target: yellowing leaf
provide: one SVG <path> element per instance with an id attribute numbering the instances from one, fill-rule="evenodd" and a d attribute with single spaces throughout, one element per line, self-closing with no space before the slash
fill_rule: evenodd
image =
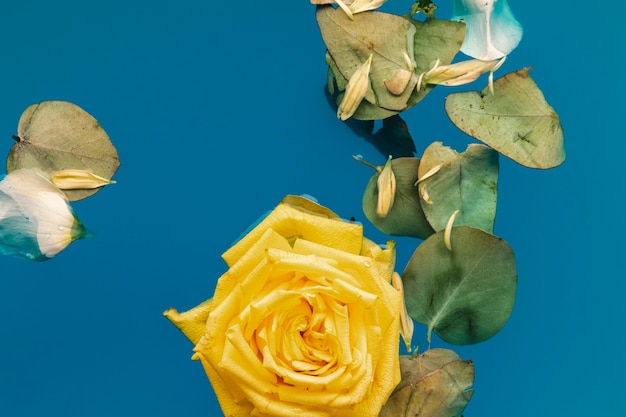
<path id="1" fill-rule="evenodd" d="M 17 142 L 11 149 L 7 161 L 7 173 L 22 168 L 36 168 L 51 177 L 54 172 L 65 169 L 78 169 L 88 171 L 107 180 L 113 176 L 120 164 L 117 152 L 106 133 L 95 118 L 76 105 L 65 101 L 46 101 L 29 106 L 21 115 L 18 125 L 18 134 L 15 138 Z M 96 193 L 101 188 L 64 190 L 64 192 L 70 201 L 80 200 Z"/>
<path id="2" fill-rule="evenodd" d="M 442 417 L 461 416 L 463 411 L 473 394 L 474 368 L 471 360 L 463 360 L 453 351 L 446 349 L 430 349 L 419 355 L 405 356 L 400 356 L 400 363 L 402 379 L 381 411 L 379 417 L 407 417 L 411 416 L 428 417 Z"/>

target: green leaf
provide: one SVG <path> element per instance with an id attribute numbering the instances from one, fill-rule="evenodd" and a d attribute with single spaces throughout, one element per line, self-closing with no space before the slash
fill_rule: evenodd
<path id="1" fill-rule="evenodd" d="M 407 19 L 397 15 L 374 11 L 355 14 L 353 20 L 349 19 L 342 9 L 328 6 L 318 6 L 316 16 L 320 31 L 330 57 L 328 61 L 335 75 L 339 89 L 368 58 L 371 53 L 373 55 L 370 73 L 370 89 L 366 95 L 365 100 L 394 114 L 405 109 L 408 100 L 415 88 L 418 79 L 404 56 L 412 57 L 415 28 Z M 395 85 L 390 91 L 389 82 Z M 363 119 L 356 114 L 354 118 Z"/>
<path id="2" fill-rule="evenodd" d="M 455 352 L 445 349 L 431 349 L 418 356 L 400 356 L 400 364 L 402 379 L 380 412 L 380 417 L 441 417 L 460 416 L 473 394 L 474 368 L 471 360 L 465 361 L 460 359 Z"/>
<path id="3" fill-rule="evenodd" d="M 440 231 L 426 239 L 415 251 L 403 274 L 406 306 L 409 314 L 414 320 L 427 326 L 429 343 L 432 330 L 446 342 L 458 345 L 477 343 L 492 337 L 503 327 L 511 313 L 515 301 L 517 274 L 513 251 L 505 241 L 481 230 L 467 226 L 452 227 L 451 234 L 451 252 L 444 244 L 444 232 Z"/>
<path id="4" fill-rule="evenodd" d="M 440 166 L 439 171 L 420 182 L 418 188 L 422 193 L 426 191 L 430 202 L 420 198 L 421 206 L 427 219 L 434 230 L 439 231 L 444 229 L 450 217 L 455 210 L 460 210 L 454 222 L 454 226 L 467 225 L 493 233 L 496 210 L 497 196 L 498 166 L 498 153 L 488 147 L 477 144 L 470 144 L 464 152 L 460 154 L 439 142 L 434 142 L 425 149 L 418 170 L 418 177 L 421 178 L 433 168 Z"/>
<path id="5" fill-rule="evenodd" d="M 391 167 L 396 179 L 396 192 L 394 202 L 386 217 L 379 217 L 376 212 L 378 197 L 377 183 L 379 171 L 373 175 L 366 186 L 362 203 L 364 213 L 370 222 L 383 233 L 396 236 L 409 236 L 424 239 L 434 232 L 425 217 L 420 205 L 417 189 L 414 185 L 417 179 L 417 170 L 420 162 L 419 158 L 405 157 L 392 159 Z"/>
<path id="6" fill-rule="evenodd" d="M 7 172 L 23 168 L 37 168 L 51 176 L 53 172 L 63 169 L 82 169 L 110 180 L 120 164 L 117 152 L 106 133 L 95 118 L 76 105 L 63 101 L 45 101 L 30 106 L 24 111 L 19 120 L 17 142 L 11 149 L 7 159 Z M 96 193 L 100 188 L 92 189 L 63 190 L 70 201 L 80 200 Z"/>
<path id="7" fill-rule="evenodd" d="M 328 86 L 338 103 L 342 100 L 345 87 L 351 75 L 372 53 L 373 57 L 370 75 L 370 89 L 352 118 L 360 120 L 373 120 L 384 119 L 407 109 L 421 100 L 435 86 L 429 85 L 417 89 L 418 75 L 428 71 L 438 58 L 442 65 L 450 63 L 462 45 L 465 34 L 465 23 L 434 19 L 429 19 L 424 22 L 396 15 L 374 11 L 356 14 L 351 21 L 341 9 L 330 6 L 322 6 L 317 8 L 317 18 L 321 33 L 328 50 L 326 59 L 335 83 L 330 78 Z M 409 66 L 405 53 L 411 62 Z"/>
<path id="8" fill-rule="evenodd" d="M 421 74 L 430 70 L 435 62 L 439 60 L 440 65 L 446 65 L 450 64 L 460 49 L 465 36 L 465 24 L 460 22 L 436 19 L 428 19 L 423 22 L 412 19 L 408 19 L 416 28 L 416 33 L 414 37 L 414 42 L 415 74 Z M 423 99 L 435 86 L 431 84 L 420 88 L 420 91 L 415 90 L 407 103 L 407 107 L 411 107 Z"/>
<path id="9" fill-rule="evenodd" d="M 494 81 L 494 95 L 485 87 L 481 92 L 473 91 L 450 94 L 446 99 L 445 106 L 448 116 L 455 125 L 467 134 L 480 140 L 504 155 L 527 167 L 545 169 L 558 166 L 565 160 L 564 139 L 563 131 L 558 115 L 546 101 L 542 92 L 528 73 L 531 68 L 525 68 L 506 75 Z"/>

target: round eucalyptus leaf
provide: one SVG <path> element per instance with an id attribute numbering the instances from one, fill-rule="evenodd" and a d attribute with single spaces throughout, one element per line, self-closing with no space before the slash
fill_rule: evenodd
<path id="1" fill-rule="evenodd" d="M 380 417 L 414 416 L 427 417 L 437 417 L 460 416 L 473 395 L 474 368 L 471 360 L 462 360 L 452 351 L 445 349 L 433 349 L 416 356 L 400 356 L 400 364 L 402 379 L 380 412 Z"/>
<path id="2" fill-rule="evenodd" d="M 327 61 L 336 82 L 337 90 L 333 94 L 338 103 L 342 100 L 344 91 L 350 77 L 362 63 L 366 61 L 371 52 L 373 56 L 370 74 L 370 88 L 352 118 L 359 120 L 376 120 L 386 118 L 406 110 L 418 102 L 433 89 L 434 85 L 418 86 L 419 75 L 430 70 L 435 61 L 439 60 L 440 65 L 449 64 L 460 49 L 465 35 L 465 24 L 446 20 L 430 19 L 424 22 L 392 14 L 375 11 L 356 14 L 352 20 L 347 17 L 340 7 L 318 6 L 316 15 L 321 34 L 327 48 Z"/>
<path id="3" fill-rule="evenodd" d="M 85 170 L 110 181 L 120 164 L 117 152 L 103 128 L 90 114 L 74 104 L 64 101 L 45 101 L 30 106 L 24 111 L 19 120 L 16 141 L 9 153 L 6 165 L 8 172 L 23 168 L 37 168 L 51 177 L 54 172 L 66 169 L 76 169 Z M 100 188 L 93 189 L 76 189 L 63 191 L 70 201 L 80 200 L 96 193 Z"/>
<path id="4" fill-rule="evenodd" d="M 422 177 L 435 167 L 440 167 L 436 173 L 420 182 L 417 190 L 428 194 L 428 200 L 420 199 L 421 206 L 426 217 L 435 231 L 444 230 L 451 215 L 455 210 L 460 210 L 454 222 L 455 226 L 467 225 L 481 229 L 489 233 L 493 233 L 496 211 L 498 171 L 498 153 L 492 149 L 480 144 L 470 144 L 463 153 L 459 153 L 439 142 L 434 142 L 424 150 L 418 170 L 418 177 Z"/>
<path id="5" fill-rule="evenodd" d="M 371 87 L 365 97 L 367 101 L 384 109 L 397 112 L 404 110 L 407 102 L 417 83 L 417 77 L 413 72 L 412 64 L 405 56 L 412 62 L 413 53 L 415 26 L 406 19 L 398 15 L 374 11 L 356 14 L 351 20 L 342 9 L 327 5 L 317 7 L 316 16 L 320 32 L 334 65 L 331 66 L 338 78 L 348 80 L 352 75 L 368 58 L 372 53 L 372 61 L 369 75 Z M 385 82 L 402 78 L 398 73 L 408 69 L 410 73 L 400 92 L 388 88 Z M 342 83 L 338 82 L 340 89 Z"/>
<path id="6" fill-rule="evenodd" d="M 426 239 L 416 250 L 407 265 L 403 273 L 406 306 L 409 314 L 414 320 L 427 326 L 428 332 L 427 338 L 430 343 L 432 330 L 446 342 L 457 345 L 473 344 L 486 340 L 494 335 L 504 326 L 512 311 L 516 294 L 517 274 L 513 250 L 504 240 L 481 230 L 467 226 L 452 227 L 451 234 L 451 250 L 447 249 L 444 243 L 444 232 L 440 231 Z"/>
<path id="7" fill-rule="evenodd" d="M 527 167 L 545 169 L 558 166 L 565 160 L 564 139 L 563 130 L 557 113 L 546 101 L 542 92 L 529 74 L 530 66 L 508 74 L 495 80 L 493 84 L 493 95 L 486 86 L 481 92 L 473 91 L 450 94 L 445 100 L 445 109 L 452 122 L 465 133 L 483 142 L 502 154 Z"/>
<path id="8" fill-rule="evenodd" d="M 412 157 L 404 157 L 391 160 L 391 167 L 396 179 L 396 191 L 393 204 L 386 217 L 379 217 L 376 212 L 378 197 L 378 190 L 377 183 L 380 172 L 375 172 L 369 181 L 365 189 L 362 202 L 364 214 L 373 225 L 384 233 L 395 236 L 408 236 L 425 239 L 434 232 L 425 217 L 419 202 L 419 198 L 415 184 L 417 177 L 417 170 L 421 159 Z"/>

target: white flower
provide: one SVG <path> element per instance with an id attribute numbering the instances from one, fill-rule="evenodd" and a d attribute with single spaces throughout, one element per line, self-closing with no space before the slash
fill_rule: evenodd
<path id="1" fill-rule="evenodd" d="M 0 183 L 0 252 L 9 255 L 41 261 L 54 257 L 73 241 L 89 234 L 75 215 L 64 194 L 39 172 L 31 169 L 18 169 L 5 176 Z"/>
<path id="2" fill-rule="evenodd" d="M 486 61 L 497 59 L 507 55 L 519 44 L 523 34 L 523 28 L 515 18 L 506 0 L 454 0 L 452 20 L 463 21 L 466 25 L 466 35 L 461 50 L 465 54 L 474 58 Z"/>

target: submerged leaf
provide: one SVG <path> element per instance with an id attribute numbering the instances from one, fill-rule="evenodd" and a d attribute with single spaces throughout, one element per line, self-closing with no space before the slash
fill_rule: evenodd
<path id="1" fill-rule="evenodd" d="M 42 171 L 50 178 L 55 171 L 66 169 L 75 169 L 86 170 L 109 181 L 119 166 L 118 154 L 105 131 L 92 116 L 76 105 L 63 101 L 45 101 L 30 106 L 24 111 L 19 120 L 17 142 L 12 148 L 7 159 L 7 172 L 25 168 L 34 168 Z M 96 193 L 100 188 L 63 191 L 70 201 L 80 200 Z"/>
<path id="2" fill-rule="evenodd" d="M 503 327 L 512 311 L 515 300 L 517 277 L 514 255 L 509 245 L 501 239 L 478 229 L 466 226 L 452 227 L 451 238 L 454 243 L 452 252 L 448 250 L 444 244 L 444 230 L 431 236 L 422 243 L 413 254 L 402 276 L 405 290 L 405 300 L 409 314 L 414 320 L 427 326 L 429 343 L 432 330 L 446 342 L 458 345 L 477 343 L 492 337 Z"/>
<path id="3" fill-rule="evenodd" d="M 382 155 L 386 157 L 390 154 L 393 158 L 406 157 L 413 157 L 416 151 L 416 147 L 409 131 L 406 123 L 398 113 L 382 120 L 382 127 L 374 133 L 375 124 L 374 120 L 359 120 L 352 118 L 347 119 L 344 123 L 356 134 L 372 144 Z M 325 88 L 324 91 L 329 104 L 335 112 L 337 109 L 337 105 L 333 96 L 329 88 Z"/>
<path id="4" fill-rule="evenodd" d="M 528 73 L 531 68 L 525 68 L 506 75 L 494 81 L 494 94 L 489 93 L 487 86 L 481 92 L 473 91 L 450 94 L 446 99 L 445 108 L 450 119 L 456 126 L 467 134 L 480 140 L 502 154 L 527 167 L 545 169 L 558 166 L 565 160 L 564 137 L 559 117 L 552 107 L 547 103 L 542 92 Z"/>

